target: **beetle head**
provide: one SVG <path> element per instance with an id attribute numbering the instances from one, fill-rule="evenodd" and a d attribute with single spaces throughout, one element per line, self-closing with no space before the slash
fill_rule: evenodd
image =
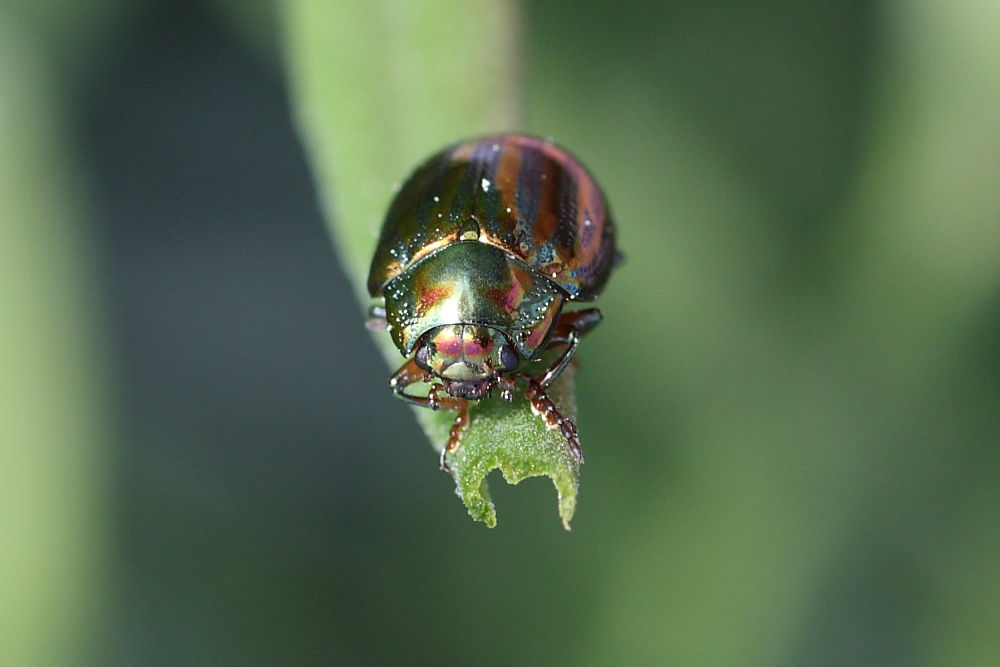
<path id="1" fill-rule="evenodd" d="M 516 348 L 501 331 L 489 327 L 467 324 L 454 324 L 436 327 L 430 330 L 420 339 L 415 356 L 416 364 L 440 378 L 447 392 L 452 396 L 475 400 L 487 395 L 500 374 L 516 370 L 520 360 Z"/>

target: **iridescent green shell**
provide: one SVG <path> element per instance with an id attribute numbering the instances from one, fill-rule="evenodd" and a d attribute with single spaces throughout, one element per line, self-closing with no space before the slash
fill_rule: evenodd
<path id="1" fill-rule="evenodd" d="M 420 336 L 432 328 L 443 325 L 463 323 L 483 325 L 506 332 L 525 358 L 530 358 L 544 342 L 552 323 L 558 315 L 564 302 L 564 295 L 551 281 L 539 275 L 519 260 L 488 244 L 467 240 L 442 248 L 420 260 L 390 282 L 385 289 L 386 316 L 394 342 L 404 355 L 409 355 Z"/>
<path id="2" fill-rule="evenodd" d="M 498 135 L 451 146 L 428 159 L 406 181 L 394 199 L 384 221 L 367 282 L 372 297 L 384 296 L 392 335 L 401 352 L 409 355 L 418 337 L 433 326 L 463 322 L 490 326 L 509 333 L 528 358 L 542 343 L 565 300 L 591 301 L 599 295 L 610 273 L 616 255 L 613 224 L 602 191 L 578 161 L 562 149 L 546 141 L 522 135 Z"/>

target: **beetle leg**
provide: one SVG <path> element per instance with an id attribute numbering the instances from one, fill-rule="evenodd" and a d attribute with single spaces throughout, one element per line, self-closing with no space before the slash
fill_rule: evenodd
<path id="1" fill-rule="evenodd" d="M 602 319 L 600 310 L 593 308 L 585 310 L 563 313 L 560 317 L 550 338 L 550 344 L 566 344 L 566 348 L 560 356 L 546 371 L 542 376 L 535 378 L 528 377 L 528 384 L 525 394 L 530 403 L 533 413 L 541 417 L 549 429 L 558 429 L 566 440 L 572 455 L 582 464 L 583 458 L 576 425 L 572 420 L 562 415 L 545 391 L 572 361 L 579 345 L 580 338 L 599 324 Z"/>
<path id="2" fill-rule="evenodd" d="M 593 308 L 580 311 L 565 313 L 560 317 L 550 338 L 549 345 L 556 344 L 567 344 L 566 348 L 557 361 L 550 366 L 538 382 L 543 389 L 548 387 L 565 369 L 572 360 L 576 352 L 581 337 L 599 324 L 602 319 L 602 314 L 598 309 Z"/>
<path id="3" fill-rule="evenodd" d="M 459 447 L 462 435 L 469 421 L 467 400 L 446 395 L 439 395 L 441 385 L 432 382 L 434 377 L 430 372 L 420 368 L 411 358 L 390 377 L 390 385 L 397 396 L 410 403 L 435 410 L 442 408 L 458 410 L 458 414 L 452 424 L 447 442 L 440 452 L 439 467 L 446 472 L 451 472 L 446 462 L 446 456 L 454 451 Z M 407 393 L 405 389 L 416 382 L 425 382 L 432 385 L 427 396 L 419 396 Z"/>
<path id="4" fill-rule="evenodd" d="M 413 404 L 430 407 L 430 400 L 426 397 L 416 396 L 406 393 L 405 389 L 412 384 L 419 382 L 429 382 L 431 379 L 431 374 L 418 366 L 412 358 L 405 363 L 390 377 L 389 382 L 390 386 L 394 391 L 397 396 Z"/>
<path id="5" fill-rule="evenodd" d="M 440 386 L 432 383 L 434 377 L 430 372 L 420 368 L 412 358 L 399 368 L 390 378 L 389 383 L 398 397 L 412 404 L 436 410 L 440 408 L 453 409 L 460 409 L 466 401 L 450 396 L 439 396 L 438 391 Z M 425 382 L 432 385 L 428 396 L 418 396 L 405 392 L 407 387 L 418 382 Z"/>
<path id="6" fill-rule="evenodd" d="M 560 413 L 554 403 L 549 397 L 537 379 L 532 379 L 528 384 L 525 394 L 530 404 L 533 413 L 542 418 L 546 425 L 551 430 L 558 429 L 566 440 L 571 453 L 579 463 L 583 463 L 583 457 L 576 426 L 574 422 Z"/>
<path id="7" fill-rule="evenodd" d="M 440 408 L 441 402 L 441 398 L 439 394 L 440 385 L 436 384 L 432 384 L 427 395 L 427 407 L 435 411 Z"/>
<path id="8" fill-rule="evenodd" d="M 511 377 L 503 376 L 501 375 L 496 378 L 496 385 L 499 386 L 501 398 L 508 403 L 513 400 L 514 393 L 517 387 L 517 380 Z"/>
<path id="9" fill-rule="evenodd" d="M 542 389 L 546 388 L 562 373 L 572 360 L 577 350 L 580 338 L 578 333 L 574 330 L 571 330 L 568 335 L 567 347 L 557 361 L 553 363 L 541 377 L 533 380 Z"/>
<path id="10" fill-rule="evenodd" d="M 548 343 L 568 343 L 570 333 L 575 331 L 578 336 L 582 336 L 597 326 L 602 321 L 603 316 L 600 310 L 596 308 L 562 313 L 553 330 Z"/>
<path id="11" fill-rule="evenodd" d="M 458 413 L 453 422 L 449 432 L 449 437 L 444 448 L 441 451 L 439 459 L 439 466 L 441 470 L 450 473 L 451 469 L 447 464 L 446 457 L 450 454 L 457 450 L 461 443 L 461 438 L 469 422 L 468 407 L 468 401 L 461 400 L 462 404 L 458 409 Z"/>

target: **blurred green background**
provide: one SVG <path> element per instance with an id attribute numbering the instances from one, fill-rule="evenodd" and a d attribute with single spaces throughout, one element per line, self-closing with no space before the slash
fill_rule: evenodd
<path id="1" fill-rule="evenodd" d="M 986 1 L 642 2 L 593 7 L 551 0 L 522 3 L 526 129 L 568 145 L 597 173 L 614 207 L 627 260 L 600 301 L 607 319 L 582 348 L 577 400 L 587 460 L 573 533 L 560 529 L 548 480 L 492 485 L 501 523 L 493 532 L 469 520 L 410 412 L 385 389 L 387 374 L 330 248 L 286 97 L 275 18 L 268 3 L 149 0 L 0 2 L 0 528 L 0 664 L 483 664 L 984 665 L 1000 663 L 1000 43 L 1000 3 Z"/>

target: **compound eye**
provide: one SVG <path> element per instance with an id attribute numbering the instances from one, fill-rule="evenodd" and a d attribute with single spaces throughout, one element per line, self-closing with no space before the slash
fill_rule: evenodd
<path id="1" fill-rule="evenodd" d="M 499 349 L 499 360 L 503 370 L 509 372 L 515 370 L 519 363 L 519 357 L 517 352 L 512 345 L 503 344 Z"/>
<path id="2" fill-rule="evenodd" d="M 428 345 L 424 344 L 419 347 L 414 357 L 414 360 L 418 367 L 424 370 L 430 371 L 431 370 L 429 361 L 430 349 Z"/>

